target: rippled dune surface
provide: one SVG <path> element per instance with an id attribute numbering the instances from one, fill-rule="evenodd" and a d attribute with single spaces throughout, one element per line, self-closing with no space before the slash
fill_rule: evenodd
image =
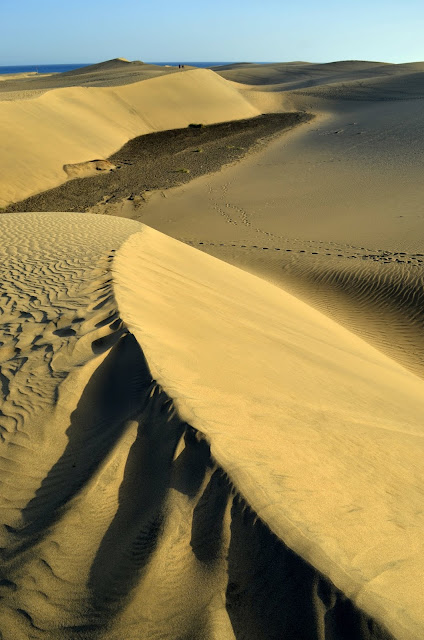
<path id="1" fill-rule="evenodd" d="M 134 221 L 91 214 L 6 214 L 1 217 L 1 332 L 0 493 L 1 501 L 0 634 L 4 640 L 52 639 L 167 639 L 171 640 L 266 639 L 418 640 L 423 637 L 424 621 L 420 589 L 424 558 L 422 539 L 422 449 L 424 396 L 422 379 L 324 315 L 275 286 Z"/>

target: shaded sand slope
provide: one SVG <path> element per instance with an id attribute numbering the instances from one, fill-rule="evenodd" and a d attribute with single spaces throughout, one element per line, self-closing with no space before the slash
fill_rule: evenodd
<path id="1" fill-rule="evenodd" d="M 0 190 L 0 206 L 64 182 L 67 176 L 63 169 L 63 164 L 73 164 L 107 156 L 119 148 L 132 137 L 150 132 L 187 126 L 191 122 L 211 123 L 256 116 L 260 113 L 228 83 L 210 70 L 197 69 L 172 74 L 118 87 L 74 87 L 51 90 L 35 98 L 0 102 L 0 133 L 2 140 Z"/>
<path id="2" fill-rule="evenodd" d="M 422 637 L 424 626 L 420 588 L 424 557 L 422 545 L 422 442 L 423 382 L 345 330 L 280 289 L 130 220 L 84 214 L 11 214 L 0 217 L 2 235 L 1 438 L 1 573 L 0 630 L 4 640 L 59 639 L 277 640 L 283 636 L 292 640 L 414 640 Z"/>

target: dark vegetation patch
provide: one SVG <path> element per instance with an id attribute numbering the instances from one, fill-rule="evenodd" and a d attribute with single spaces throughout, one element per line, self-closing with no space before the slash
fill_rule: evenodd
<path id="1" fill-rule="evenodd" d="M 311 119 L 312 115 L 300 112 L 268 114 L 253 118 L 210 125 L 196 126 L 190 125 L 185 128 L 152 133 L 134 138 L 107 159 L 116 166 L 116 170 L 88 177 L 69 180 L 58 187 L 48 190 L 7 206 L 1 211 L 6 212 L 41 211 L 86 211 L 96 205 L 121 199 L 142 200 L 146 191 L 169 188 L 189 181 L 196 177 L 218 170 L 223 166 L 241 158 L 258 143 L 266 140 L 285 130 Z"/>

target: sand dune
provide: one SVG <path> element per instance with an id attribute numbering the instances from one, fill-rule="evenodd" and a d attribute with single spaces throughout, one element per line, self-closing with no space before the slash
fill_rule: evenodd
<path id="1" fill-rule="evenodd" d="M 108 61 L 79 68 L 69 71 L 60 73 L 40 74 L 34 72 L 22 74 L 0 76 L 4 81 L 0 95 L 0 100 L 20 99 L 26 95 L 39 95 L 48 90 L 73 86 L 96 87 L 121 86 L 158 76 L 166 75 L 179 71 L 178 67 L 166 67 L 148 64 L 138 61 L 130 62 L 122 58 L 118 58 Z"/>
<path id="2" fill-rule="evenodd" d="M 131 138 L 140 134 L 185 126 L 192 122 L 208 123 L 251 117 L 265 112 L 304 110 L 321 112 L 334 110 L 327 102 L 338 104 L 342 102 L 365 101 L 372 103 L 383 100 L 421 98 L 424 94 L 423 76 L 424 62 L 405 65 L 350 61 L 319 65 L 299 62 L 265 65 L 243 64 L 217 68 L 217 73 L 203 69 L 181 70 L 117 59 L 65 73 L 6 80 L 1 83 L 0 100 L 1 135 L 4 140 L 0 184 L 0 207 L 66 181 L 63 165 L 79 164 L 99 158 L 104 159 Z"/>
<path id="3" fill-rule="evenodd" d="M 424 354 L 423 326 L 424 322 L 422 256 L 404 253 L 400 254 L 372 249 L 367 250 L 338 243 L 289 241 L 283 242 L 266 242 L 256 245 L 245 240 L 241 242 L 186 241 L 194 246 L 282 287 L 347 328 L 412 372 L 424 378 L 423 358 Z"/>
<path id="4" fill-rule="evenodd" d="M 284 291 L 133 221 L 85 214 L 11 214 L 2 216 L 2 419 L 2 555 L 0 631 L 5 640 L 20 638 L 170 638 L 328 638 L 334 632 L 338 638 L 419 640 L 424 629 L 420 593 L 423 558 L 421 531 L 423 381 L 330 320 Z"/>
<path id="5" fill-rule="evenodd" d="M 48 91 L 35 98 L 0 102 L 1 135 L 3 142 L 0 158 L 2 169 L 0 180 L 0 206 L 64 182 L 67 177 L 62 165 L 74 164 L 107 157 L 131 138 L 149 132 L 183 127 L 193 122 L 211 123 L 256 116 L 260 113 L 229 84 L 212 71 L 199 69 L 175 73 L 119 87 L 88 88 L 74 87 Z"/>
<path id="6" fill-rule="evenodd" d="M 330 83 L 345 82 L 361 79 L 387 77 L 417 72 L 424 71 L 424 62 L 401 64 L 393 64 L 377 62 L 357 61 L 342 61 L 333 63 L 317 64 L 300 62 L 290 63 L 231 65 L 213 68 L 215 71 L 227 79 L 239 83 L 258 86 L 279 85 L 287 90 Z"/>
<path id="7" fill-rule="evenodd" d="M 127 69 L 129 65 L 130 67 L 137 66 L 145 64 L 140 61 L 131 62 L 125 58 L 120 57 L 98 63 L 84 66 L 64 73 L 60 74 L 60 76 L 66 75 L 67 77 L 72 76 L 79 75 L 77 76 L 83 75 L 90 74 L 96 71 L 103 71 L 113 69 Z"/>
<path id="8" fill-rule="evenodd" d="M 300 105 L 299 96 L 324 98 L 336 101 L 361 100 L 367 101 L 400 99 L 405 100 L 423 98 L 424 62 L 399 64 L 359 61 L 343 61 L 325 64 L 297 63 L 280 63 L 261 65 L 232 65 L 214 68 L 216 72 L 239 87 L 243 95 L 263 111 L 282 110 L 289 110 L 295 105 Z M 312 104 L 308 100 L 304 101 L 310 110 L 321 111 L 322 105 Z M 291 91 L 297 97 L 293 104 Z"/>
<path id="9" fill-rule="evenodd" d="M 241 67 L 235 66 L 219 68 L 215 68 L 216 72 L 229 80 L 239 83 L 261 87 L 268 86 L 278 87 L 290 90 L 301 87 L 307 87 L 337 81 L 346 81 L 354 77 L 373 77 L 382 73 L 386 73 L 386 68 L 395 65 L 387 65 L 383 63 L 350 61 L 325 64 L 297 63 L 281 63 L 258 65 L 253 64 Z"/>
<path id="10" fill-rule="evenodd" d="M 403 73 L 373 77 L 360 80 L 356 79 L 341 83 L 339 82 L 331 83 L 325 86 L 307 90 L 307 94 L 331 99 L 375 101 L 401 100 L 420 99 L 424 97 L 424 67 L 422 70 Z"/>
<path id="11" fill-rule="evenodd" d="M 201 178 L 190 185 L 171 190 L 164 199 L 154 195 L 137 218 L 143 222 L 284 287 L 333 317 L 412 370 L 423 375 L 422 310 L 422 272 L 424 248 L 424 229 L 421 203 L 424 197 L 422 177 L 424 121 L 421 100 L 411 99 L 421 95 L 421 63 L 406 65 L 373 65 L 378 70 L 390 70 L 377 78 L 328 83 L 296 91 L 281 90 L 279 85 L 250 86 L 238 84 L 244 95 L 262 109 L 290 107 L 312 111 L 316 118 L 273 141 L 259 152 L 218 174 Z M 374 63 L 336 63 L 321 66 L 361 73 Z M 266 69 L 260 69 L 262 77 L 266 78 Z"/>
<path id="12" fill-rule="evenodd" d="M 1 81 L 0 116 L 4 145 L 0 189 L 3 204 L 74 177 L 114 171 L 104 158 L 136 134 L 279 111 L 308 111 L 316 116 L 221 170 L 167 191 L 151 191 L 147 199 L 132 194 L 130 171 L 123 200 L 92 207 L 107 214 L 28 213 L 0 215 L 1 325 L 0 489 L 2 521 L 0 532 L 0 636 L 6 640 L 281 640 L 422 640 L 424 633 L 422 582 L 424 551 L 422 539 L 424 358 L 423 265 L 423 62 L 400 65 L 363 61 L 329 63 L 234 64 L 212 70 L 175 71 L 118 59 L 66 74 Z M 190 153 L 212 168 L 216 144 Z"/>

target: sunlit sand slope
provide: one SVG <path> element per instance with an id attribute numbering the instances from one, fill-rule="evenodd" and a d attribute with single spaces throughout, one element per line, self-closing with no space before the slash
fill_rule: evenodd
<path id="1" fill-rule="evenodd" d="M 325 639 L 357 640 L 420 639 L 424 628 L 420 589 L 423 564 L 421 499 L 423 490 L 422 451 L 423 382 L 334 323 L 276 287 L 130 220 L 82 214 L 9 214 L 0 218 L 2 283 L 0 496 L 2 501 L 0 630 L 3 640 L 137 640 L 141 638 L 227 640 Z"/>
<path id="2" fill-rule="evenodd" d="M 424 377 L 424 304 L 423 300 L 424 220 L 422 205 L 424 198 L 423 166 L 424 160 L 423 62 L 400 65 L 351 61 L 322 65 L 304 64 L 236 65 L 218 72 L 233 80 L 250 101 L 265 111 L 291 108 L 306 109 L 314 114 L 315 118 L 278 138 L 236 165 L 168 191 L 166 199 L 155 193 L 141 212 L 143 222 L 167 234 L 190 243 L 217 257 L 270 280 L 326 313 L 414 372 Z"/>
<path id="3" fill-rule="evenodd" d="M 155 131 L 184 127 L 191 123 L 212 123 L 256 116 L 260 113 L 229 83 L 210 70 L 195 69 L 116 87 L 94 87 L 72 86 L 48 91 L 35 97 L 22 95 L 17 99 L 0 101 L 0 135 L 2 142 L 0 153 L 0 206 L 64 182 L 68 177 L 62 166 L 66 164 L 73 164 L 106 157 L 118 149 L 132 137 Z"/>
<path id="4" fill-rule="evenodd" d="M 361 607 L 387 625 L 398 638 L 420 637 L 423 627 L 421 577 L 424 566 L 418 523 L 424 476 L 422 472 L 422 420 L 424 383 L 342 328 L 276 287 L 210 258 L 190 251 L 184 246 L 147 228 L 127 241 L 114 264 L 117 301 L 126 324 L 142 346 L 153 375 L 173 398 L 182 417 L 209 437 L 212 453 L 254 510 L 284 542 L 329 578 Z M 133 283 L 142 282 L 139 296 Z"/>

